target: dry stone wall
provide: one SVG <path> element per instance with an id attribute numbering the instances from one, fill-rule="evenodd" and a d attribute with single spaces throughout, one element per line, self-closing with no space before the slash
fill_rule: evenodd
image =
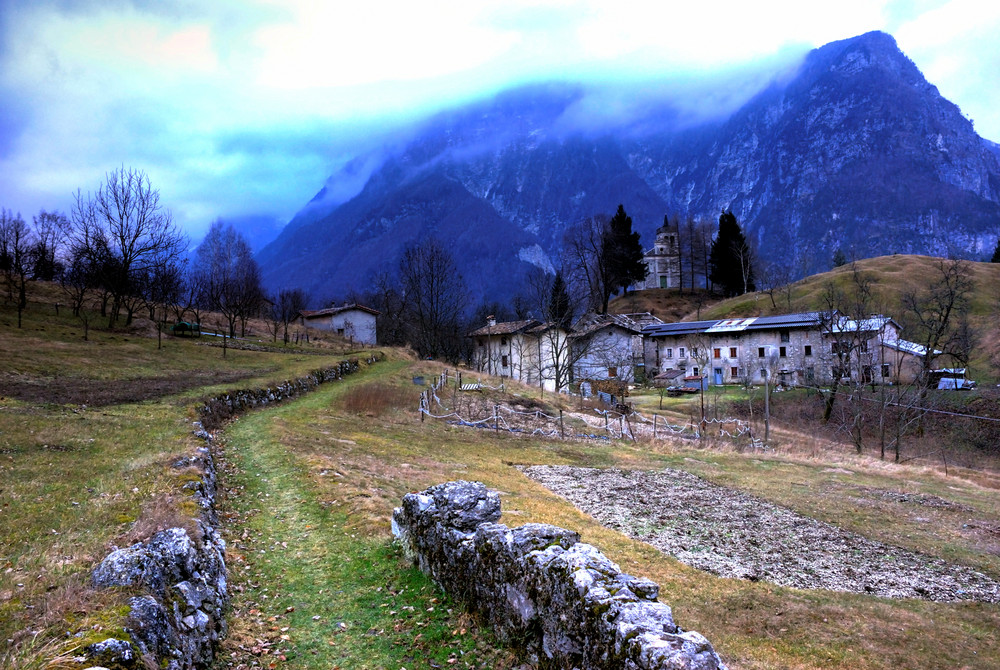
<path id="1" fill-rule="evenodd" d="M 446 591 L 489 622 L 500 639 L 522 650 L 541 669 L 605 668 L 611 670 L 726 670 L 707 638 L 696 632 L 683 630 L 674 623 L 670 606 L 657 601 L 659 585 L 647 579 L 628 575 L 592 545 L 580 542 L 578 533 L 550 525 L 529 524 L 512 529 L 497 522 L 501 516 L 499 495 L 478 482 L 457 481 L 441 484 L 419 493 L 406 495 L 393 515 L 393 531 L 412 560 Z"/>
<path id="2" fill-rule="evenodd" d="M 211 432 L 236 414 L 301 395 L 326 382 L 337 380 L 358 370 L 361 361 L 354 359 L 272 387 L 235 391 L 209 400 L 199 408 L 202 422 L 196 423 L 195 434 L 206 442 L 194 458 L 179 458 L 172 467 L 187 471 L 193 467 L 200 473 L 198 478 L 185 484 L 198 504 L 200 512 L 191 529 L 176 527 L 158 532 L 148 540 L 112 552 L 92 571 L 92 583 L 97 588 L 130 587 L 139 593 L 128 601 L 131 608 L 124 625 L 131 639 L 110 638 L 90 646 L 87 653 L 91 666 L 118 670 L 137 670 L 151 665 L 168 670 L 190 670 L 209 667 L 213 661 L 216 644 L 226 633 L 225 609 L 229 599 L 225 558 L 225 542 L 217 530 L 216 497 L 216 472 L 211 449 Z M 369 364 L 381 359 L 380 355 L 372 354 L 364 361 Z"/>

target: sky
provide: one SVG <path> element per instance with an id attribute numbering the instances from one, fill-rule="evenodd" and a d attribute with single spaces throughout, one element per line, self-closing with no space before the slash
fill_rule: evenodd
<path id="1" fill-rule="evenodd" d="M 30 217 L 42 209 L 70 212 L 76 191 L 95 191 L 109 171 L 125 166 L 145 171 L 178 225 L 198 240 L 215 218 L 257 217 L 278 227 L 288 221 L 348 159 L 391 142 L 415 119 L 522 83 L 556 80 L 597 83 L 727 81 L 795 63 L 810 49 L 872 30 L 887 31 L 942 94 L 960 107 L 983 137 L 1000 142 L 1000 38 L 1000 3 L 989 0 L 690 1 L 610 0 L 463 0 L 453 1 L 343 0 L 0 0 L 0 206 Z"/>

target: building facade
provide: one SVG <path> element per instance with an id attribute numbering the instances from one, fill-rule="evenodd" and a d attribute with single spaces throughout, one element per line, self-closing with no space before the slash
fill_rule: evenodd
<path id="1" fill-rule="evenodd" d="M 827 384 L 836 379 L 847 379 L 869 383 L 898 383 L 901 369 L 897 350 L 913 345 L 899 338 L 899 326 L 892 319 L 879 315 L 857 320 L 835 313 L 808 312 L 772 316 L 674 323 L 649 326 L 643 329 L 645 365 L 652 375 L 671 370 L 707 377 L 709 384 L 757 384 L 769 378 L 784 386 Z"/>
<path id="2" fill-rule="evenodd" d="M 654 246 L 644 253 L 644 260 L 647 265 L 647 274 L 644 282 L 633 287 L 635 289 L 672 288 L 679 287 L 681 279 L 679 231 L 677 225 L 671 225 L 665 220 L 664 225 L 657 229 Z"/>
<path id="3" fill-rule="evenodd" d="M 468 333 L 468 337 L 473 339 L 472 365 L 475 370 L 488 374 L 517 380 L 529 385 L 538 386 L 548 391 L 567 390 L 571 379 L 570 356 L 570 344 L 567 332 L 555 325 L 532 320 L 497 322 L 491 318 L 484 327 Z"/>
<path id="4" fill-rule="evenodd" d="M 377 340 L 376 321 L 379 311 L 358 304 L 348 304 L 338 307 L 333 307 L 321 310 L 300 312 L 300 320 L 303 325 L 332 332 L 346 338 L 353 344 L 360 344 L 374 346 Z"/>

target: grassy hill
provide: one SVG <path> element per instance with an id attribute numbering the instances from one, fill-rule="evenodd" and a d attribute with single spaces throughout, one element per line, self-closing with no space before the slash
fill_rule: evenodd
<path id="1" fill-rule="evenodd" d="M 875 539 L 974 567 L 1000 579 L 1000 485 L 995 473 L 940 468 L 923 461 L 895 465 L 852 454 L 850 447 L 774 422 L 775 443 L 769 452 L 742 453 L 745 444 L 721 440 L 572 441 L 480 430 L 419 418 L 415 378 L 434 379 L 445 367 L 390 350 L 389 360 L 292 402 L 247 414 L 228 426 L 217 442 L 223 500 L 221 511 L 233 597 L 230 637 L 224 642 L 219 667 L 328 668 L 513 668 L 519 662 L 405 561 L 390 540 L 389 517 L 403 494 L 449 479 L 477 479 L 502 492 L 505 523 L 545 522 L 576 530 L 630 573 L 657 580 L 680 625 L 706 635 L 731 668 L 811 668 L 1000 667 L 1000 605 L 884 599 L 858 594 L 781 587 L 762 581 L 724 579 L 686 566 L 650 546 L 606 527 L 522 474 L 514 465 L 548 464 L 657 470 L 674 467 Z M 79 321 L 54 305 L 58 291 L 36 286 L 21 330 L 11 305 L 0 305 L 0 622 L 0 668 L 84 668 L 76 659 L 83 644 L 121 632 L 129 592 L 92 590 L 88 574 L 112 546 L 124 546 L 189 517 L 185 474 L 170 465 L 197 446 L 191 432 L 197 402 L 226 390 L 281 382 L 343 357 L 314 347 L 290 347 L 287 352 L 222 349 L 204 340 L 157 339 L 148 327 L 110 332 L 93 327 L 85 341 Z M 513 403 L 554 413 L 579 409 L 577 401 L 508 383 L 507 392 L 481 400 Z M 690 399 L 669 400 L 661 411 L 656 396 L 634 398 L 636 404 L 673 422 L 687 422 Z M 460 408 L 472 398 L 455 391 L 439 395 Z"/>

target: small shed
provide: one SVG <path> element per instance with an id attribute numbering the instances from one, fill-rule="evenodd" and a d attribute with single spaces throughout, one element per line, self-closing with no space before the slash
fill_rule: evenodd
<path id="1" fill-rule="evenodd" d="M 668 369 L 656 375 L 653 380 L 654 386 L 660 388 L 680 385 L 684 382 L 685 371 L 674 369 Z"/>

